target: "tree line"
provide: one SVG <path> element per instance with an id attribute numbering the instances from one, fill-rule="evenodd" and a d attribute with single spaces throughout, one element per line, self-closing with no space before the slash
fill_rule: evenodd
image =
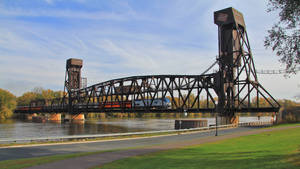
<path id="1" fill-rule="evenodd" d="M 27 106 L 29 105 L 31 101 L 36 100 L 51 100 L 55 98 L 58 98 L 63 97 L 63 91 L 55 91 L 48 89 L 44 89 L 40 87 L 36 87 L 31 91 L 30 92 L 26 92 L 21 96 L 17 98 L 17 105 L 20 106 Z"/>
<path id="2" fill-rule="evenodd" d="M 64 96 L 62 91 L 55 91 L 48 89 L 44 89 L 40 87 L 35 87 L 32 91 L 26 92 L 21 96 L 17 97 L 8 91 L 0 88 L 0 119 L 4 119 L 11 118 L 16 107 L 19 106 L 28 106 L 31 101 L 39 99 L 45 99 L 47 100 L 56 98 Z"/>

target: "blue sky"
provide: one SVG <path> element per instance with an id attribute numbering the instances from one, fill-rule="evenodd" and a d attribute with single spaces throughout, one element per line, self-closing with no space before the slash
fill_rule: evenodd
<path id="1" fill-rule="evenodd" d="M 83 0 L 0 0 L 0 87 L 8 90 L 18 96 L 38 86 L 55 90 L 63 90 L 65 62 L 68 58 L 79 58 L 84 59 L 83 76 L 88 78 L 88 84 L 90 85 L 111 79 L 135 75 L 158 74 L 201 74 L 209 65 L 213 63 L 217 54 L 217 27 L 213 22 L 213 12 L 228 7 L 233 7 L 243 12 L 254 58 L 257 69 L 283 69 L 284 65 L 279 64 L 277 55 L 271 51 L 264 48 L 263 41 L 267 31 L 277 19 L 277 13 L 266 13 L 267 1 L 259 0 L 217 0 L 213 1 L 205 0 Z M 259 80 L 263 85 L 275 98 L 287 98 L 291 99 L 300 94 L 300 74 L 287 79 L 280 75 L 259 75 Z"/>

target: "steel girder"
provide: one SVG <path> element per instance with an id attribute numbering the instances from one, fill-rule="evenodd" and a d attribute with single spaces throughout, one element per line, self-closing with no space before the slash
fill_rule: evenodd
<path id="1" fill-rule="evenodd" d="M 138 111 L 149 112 L 181 112 L 185 111 L 192 112 L 214 112 L 216 105 L 216 94 L 213 88 L 213 74 L 207 75 L 161 75 L 139 76 L 135 76 L 112 80 L 93 85 L 89 87 L 72 92 L 69 99 L 64 98 L 55 100 L 54 99 L 49 110 L 57 111 L 60 109 L 64 111 L 74 112 L 104 112 L 108 111 L 125 112 L 134 112 Z M 167 98 L 171 101 L 171 107 L 157 107 L 153 105 L 154 100 L 164 99 Z M 136 100 L 138 100 L 144 103 L 145 107 L 139 107 L 134 104 Z M 115 108 L 111 107 L 107 108 L 103 105 L 112 104 L 114 103 L 121 106 Z M 72 110 L 67 110 L 68 100 L 72 101 Z M 129 103 L 131 103 L 131 107 L 126 106 L 124 103 Z M 54 110 L 56 106 L 58 109 Z"/>

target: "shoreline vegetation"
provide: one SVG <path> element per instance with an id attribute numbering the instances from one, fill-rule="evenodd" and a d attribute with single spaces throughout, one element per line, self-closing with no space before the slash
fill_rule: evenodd
<path id="1" fill-rule="evenodd" d="M 16 96 L 13 95 L 13 94 L 6 90 L 4 90 L 0 88 L 0 120 L 3 119 L 11 118 L 13 116 L 13 112 L 17 105 Z"/>

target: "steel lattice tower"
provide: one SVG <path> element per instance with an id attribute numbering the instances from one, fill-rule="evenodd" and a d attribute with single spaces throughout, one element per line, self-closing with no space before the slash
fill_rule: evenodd
<path id="1" fill-rule="evenodd" d="M 233 8 L 227 8 L 222 10 L 214 12 L 214 22 L 218 25 L 219 55 L 218 60 L 219 66 L 219 70 L 215 77 L 215 88 L 218 98 L 217 112 L 219 112 L 221 116 L 229 117 L 226 123 L 234 117 L 234 112 L 239 109 L 246 107 L 250 110 L 253 108 L 259 108 L 259 97 L 262 96 L 273 108 L 279 105 L 275 99 L 262 87 L 258 81 L 254 63 L 243 16 L 240 12 Z M 252 105 L 253 99 L 256 100 L 256 105 Z"/>

